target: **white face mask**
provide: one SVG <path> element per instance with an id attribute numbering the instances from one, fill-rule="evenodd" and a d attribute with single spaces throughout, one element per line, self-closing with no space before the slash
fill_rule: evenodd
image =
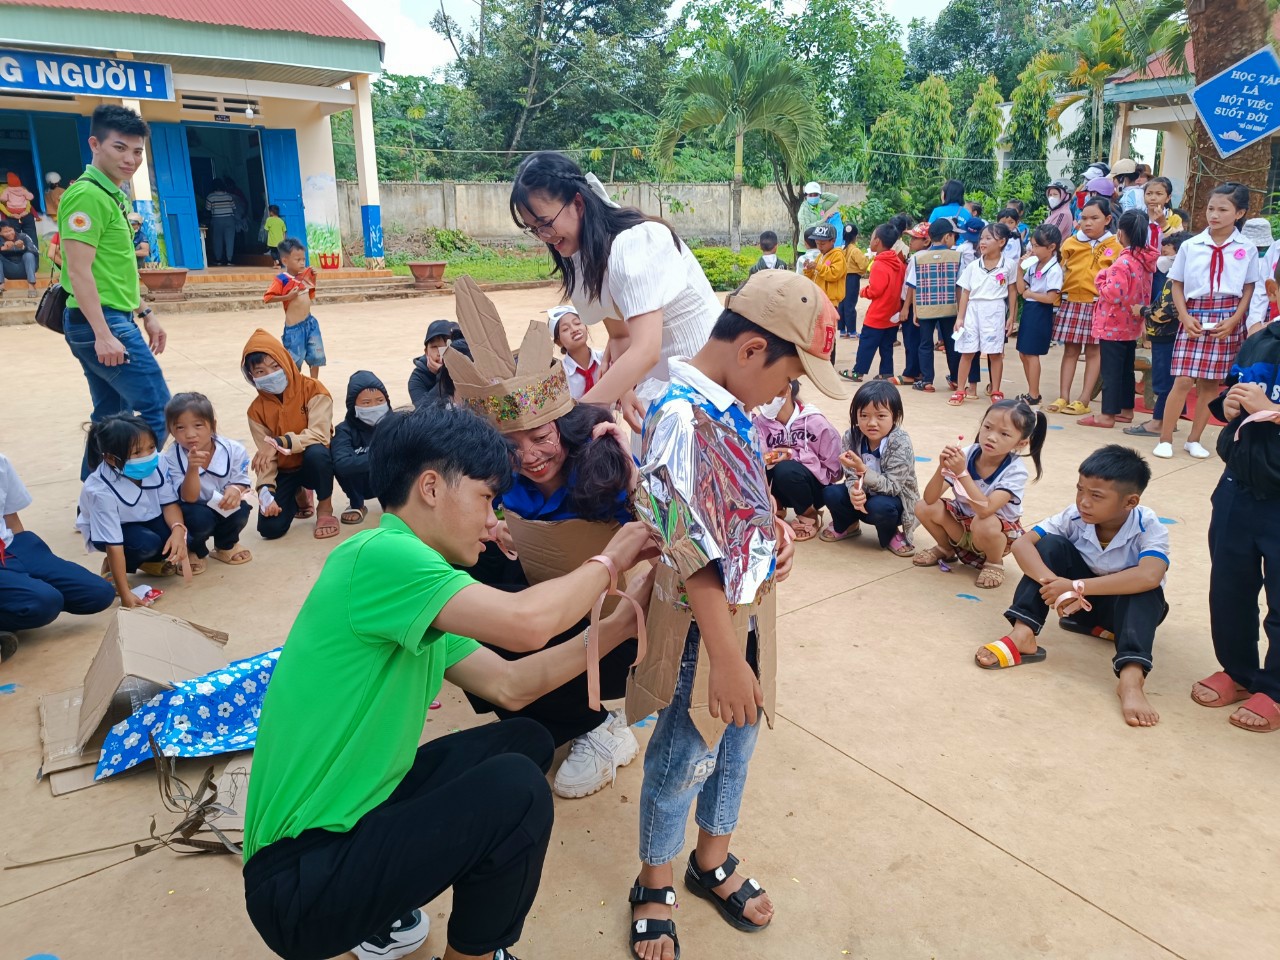
<path id="1" fill-rule="evenodd" d="M 1066 199 L 1057 193 L 1047 194 L 1047 201 L 1050 209 L 1057 209 L 1064 201 Z"/>
<path id="2" fill-rule="evenodd" d="M 355 415 L 358 420 L 370 426 L 374 425 L 382 419 L 389 411 L 389 404 L 384 403 L 375 406 L 355 407 Z"/>
<path id="3" fill-rule="evenodd" d="M 259 390 L 276 395 L 282 394 L 288 386 L 288 376 L 285 370 L 281 369 L 259 378 L 254 378 L 254 384 Z"/>
<path id="4" fill-rule="evenodd" d="M 1158 272 L 1167 274 L 1173 265 L 1175 258 L 1171 256 L 1159 256 L 1156 262 L 1156 268 Z"/>
<path id="5" fill-rule="evenodd" d="M 777 419 L 778 414 L 786 403 L 787 397 L 783 396 L 774 398 L 771 402 L 758 408 L 758 412 L 767 419 Z"/>

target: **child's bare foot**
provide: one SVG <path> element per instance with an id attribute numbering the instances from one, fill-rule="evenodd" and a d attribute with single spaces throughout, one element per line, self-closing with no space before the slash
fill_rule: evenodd
<path id="1" fill-rule="evenodd" d="M 636 941 L 632 947 L 633 955 L 641 960 L 675 960 L 675 945 L 672 938 L 664 934 L 655 939 Z M 657 890 L 673 886 L 673 868 L 671 862 L 657 866 L 642 865 L 637 881 L 640 886 Z M 635 920 L 658 920 L 669 921 L 673 919 L 674 906 L 666 903 L 641 903 L 632 905 L 632 935 L 635 935 Z"/>
<path id="2" fill-rule="evenodd" d="M 1131 726 L 1148 727 L 1155 726 L 1159 719 L 1158 713 L 1147 700 L 1143 687 L 1145 678 L 1141 666 L 1136 664 L 1128 664 L 1121 668 L 1117 691 L 1126 723 Z"/>
<path id="3" fill-rule="evenodd" d="M 1036 637 L 1029 626 L 1019 621 L 1013 626 L 1008 635 L 1015 644 L 1021 654 L 1035 654 L 1039 648 Z M 977 651 L 975 658 L 981 667 L 992 667 L 999 663 L 997 656 L 983 644 Z"/>

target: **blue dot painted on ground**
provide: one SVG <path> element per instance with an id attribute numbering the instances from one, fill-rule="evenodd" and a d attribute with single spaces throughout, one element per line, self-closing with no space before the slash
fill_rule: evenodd
<path id="1" fill-rule="evenodd" d="M 915 456 L 915 462 L 931 462 L 932 458 L 925 456 L 920 456 L 919 455 Z"/>
<path id="2" fill-rule="evenodd" d="M 1061 430 L 1065 428 L 1060 425 L 1048 425 L 1047 429 L 1052 430 Z"/>
<path id="3" fill-rule="evenodd" d="M 1173 525 L 1178 523 L 1177 519 L 1166 517 L 1158 517 L 1159 523 L 1166 525 Z"/>
<path id="4" fill-rule="evenodd" d="M 7 694 L 14 694 L 20 685 L 13 683 L 8 683 L 6 684 L 0 685 L 0 695 Z"/>
<path id="5" fill-rule="evenodd" d="M 56 955 L 41 953 L 26 958 L 26 960 L 60 960 Z"/>
<path id="6" fill-rule="evenodd" d="M 656 712 L 636 722 L 633 726 L 642 728 L 647 726 L 652 722 L 656 720 Z"/>
<path id="7" fill-rule="evenodd" d="M 981 599 L 977 596 L 966 593 L 957 593 L 956 598 L 977 602 L 981 602 Z"/>

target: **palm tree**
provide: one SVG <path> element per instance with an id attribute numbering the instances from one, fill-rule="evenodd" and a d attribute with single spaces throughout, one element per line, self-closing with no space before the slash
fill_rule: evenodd
<path id="1" fill-rule="evenodd" d="M 700 130 L 708 131 L 716 143 L 734 143 L 734 168 L 731 201 L 731 247 L 736 253 L 741 247 L 741 196 L 744 167 L 744 143 L 747 132 L 758 132 L 789 169 L 797 170 L 814 157 L 824 144 L 823 124 L 809 68 L 791 57 L 779 43 L 730 36 L 674 81 L 666 97 L 663 120 L 654 147 L 660 160 L 670 163 L 677 143 L 683 135 Z"/>

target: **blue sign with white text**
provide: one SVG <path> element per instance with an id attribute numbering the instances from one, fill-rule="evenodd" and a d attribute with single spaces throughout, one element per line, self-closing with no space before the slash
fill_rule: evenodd
<path id="1" fill-rule="evenodd" d="M 1227 157 L 1280 130 L 1280 63 L 1273 48 L 1266 47 L 1240 61 L 1197 86 L 1190 96 L 1203 124 L 1212 137 L 1216 148 L 1222 157 Z"/>
<path id="2" fill-rule="evenodd" d="M 0 49 L 0 90 L 9 90 L 70 95 L 102 96 L 144 100 L 174 100 L 174 93 L 171 69 L 168 65 L 131 60 L 120 60 L 51 53 Z"/>

